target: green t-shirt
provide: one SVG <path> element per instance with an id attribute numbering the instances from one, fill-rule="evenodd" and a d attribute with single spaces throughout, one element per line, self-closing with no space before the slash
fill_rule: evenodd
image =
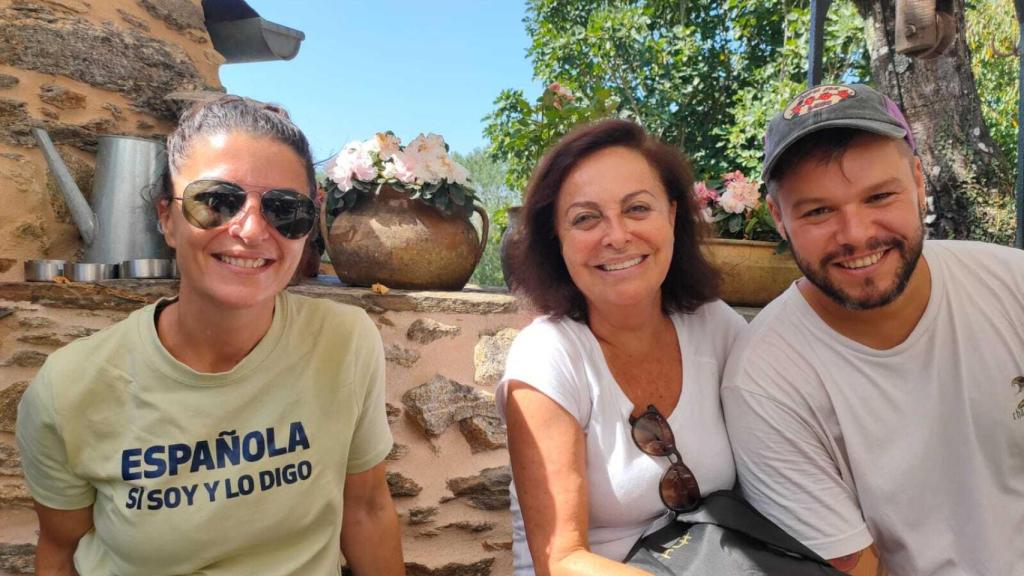
<path id="1" fill-rule="evenodd" d="M 159 303 L 145 307 L 114 326 L 69 345 L 51 355 L 22 398 L 17 419 L 17 438 L 25 475 L 34 499 L 55 509 L 78 509 L 92 505 L 95 528 L 81 539 L 74 557 L 81 576 L 134 575 L 338 575 L 345 475 L 365 471 L 383 460 L 393 445 L 385 414 L 383 350 L 379 332 L 361 308 L 283 293 L 277 297 L 272 325 L 258 345 L 230 372 L 199 374 L 170 356 L 157 338 L 154 317 Z"/>

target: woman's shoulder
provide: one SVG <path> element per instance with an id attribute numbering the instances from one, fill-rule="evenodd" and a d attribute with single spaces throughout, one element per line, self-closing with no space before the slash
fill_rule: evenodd
<path id="1" fill-rule="evenodd" d="M 516 348 L 529 348 L 540 353 L 560 350 L 564 351 L 581 349 L 586 338 L 586 332 L 590 330 L 585 324 L 565 317 L 555 318 L 545 315 L 536 318 L 517 334 L 513 345 Z"/>
<path id="2" fill-rule="evenodd" d="M 704 333 L 710 332 L 727 334 L 734 336 L 746 327 L 747 322 L 741 314 L 728 304 L 721 300 L 717 299 L 703 304 L 691 313 L 674 313 L 675 318 L 685 324 L 689 323 Z"/>

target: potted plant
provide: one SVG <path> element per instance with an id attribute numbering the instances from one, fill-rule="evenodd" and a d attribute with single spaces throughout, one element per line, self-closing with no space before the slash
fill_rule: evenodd
<path id="1" fill-rule="evenodd" d="M 326 164 L 323 185 L 326 197 L 323 222 L 328 253 L 339 279 L 350 285 L 369 286 L 380 283 L 391 288 L 460 290 L 472 274 L 486 244 L 488 232 L 487 212 L 479 205 L 467 170 L 451 158 L 443 138 L 435 134 L 419 135 L 405 147 L 392 132 L 382 132 L 365 141 L 351 141 Z M 469 220 L 473 213 L 479 214 L 482 222 L 480 234 Z"/>
<path id="2" fill-rule="evenodd" d="M 709 257 L 723 274 L 722 299 L 731 305 L 763 306 L 783 292 L 801 273 L 776 228 L 765 201 L 761 198 L 759 181 L 748 179 L 740 170 L 723 175 L 720 181 L 696 182 L 694 190 L 706 219 L 712 226 L 717 236 L 706 243 Z"/>

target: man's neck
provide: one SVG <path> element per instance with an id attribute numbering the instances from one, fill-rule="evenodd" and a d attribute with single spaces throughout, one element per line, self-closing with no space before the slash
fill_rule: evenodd
<path id="1" fill-rule="evenodd" d="M 930 300 L 932 287 L 930 268 L 926 259 L 922 256 L 902 293 L 892 302 L 883 306 L 867 310 L 851 310 L 834 301 L 805 278 L 798 281 L 798 287 L 808 304 L 827 325 L 838 333 L 873 349 L 884 350 L 897 346 L 909 337 L 924 314 Z"/>

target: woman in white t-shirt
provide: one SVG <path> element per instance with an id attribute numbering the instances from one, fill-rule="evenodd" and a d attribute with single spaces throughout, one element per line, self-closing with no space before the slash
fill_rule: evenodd
<path id="1" fill-rule="evenodd" d="M 576 129 L 551 149 L 536 168 L 527 191 L 522 221 L 511 249 L 514 288 L 544 314 L 518 335 L 510 352 L 496 401 L 507 424 L 513 475 L 514 559 L 516 575 L 545 574 L 623 575 L 644 573 L 620 562 L 651 523 L 698 505 L 701 495 L 734 486 L 735 471 L 719 402 L 720 377 L 731 345 L 746 322 L 717 298 L 719 276 L 700 251 L 705 225 L 694 198 L 692 172 L 684 155 L 625 120 L 606 120 Z"/>

